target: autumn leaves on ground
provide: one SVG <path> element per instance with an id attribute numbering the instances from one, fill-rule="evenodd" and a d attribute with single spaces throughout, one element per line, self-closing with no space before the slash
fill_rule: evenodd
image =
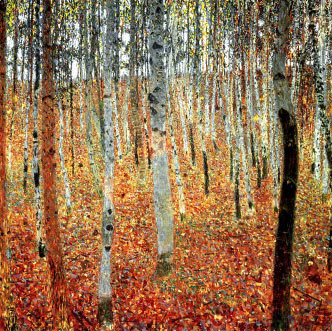
<path id="1" fill-rule="evenodd" d="M 271 178 L 264 180 L 262 186 L 254 189 L 255 214 L 247 211 L 245 188 L 241 187 L 242 220 L 238 221 L 234 218 L 233 185 L 229 180 L 229 153 L 225 144 L 219 143 L 217 153 L 209 143 L 211 183 L 210 195 L 205 196 L 203 183 L 202 164 L 192 167 L 189 159 L 180 152 L 180 161 L 186 199 L 187 217 L 181 222 L 177 203 L 175 177 L 173 168 L 170 173 L 175 223 L 175 234 L 174 269 L 168 277 L 156 280 L 154 276 L 157 250 L 156 243 L 157 239 L 153 207 L 153 191 L 151 171 L 146 169 L 146 181 L 144 185 L 137 183 L 136 169 L 133 153 L 129 154 L 115 164 L 115 231 L 112 252 L 112 278 L 115 325 L 124 330 L 164 329 L 183 330 L 265 330 L 269 328 L 271 317 L 273 259 L 277 216 L 272 207 Z M 57 185 L 59 210 L 69 304 L 71 326 L 76 330 L 93 330 L 97 328 L 96 312 L 101 236 L 100 229 L 102 209 L 102 201 L 94 190 L 83 135 L 79 128 L 79 116 L 75 116 L 75 175 L 69 174 L 72 192 L 72 213 L 66 214 L 63 179 L 59 168 Z M 326 238 L 328 231 L 328 212 L 321 201 L 319 190 L 312 179 L 308 162 L 301 161 L 300 166 L 291 301 L 294 330 L 327 330 L 332 316 L 331 279 L 326 270 Z M 32 181 L 30 177 L 26 196 L 22 190 L 22 155 L 23 135 L 17 120 L 13 142 L 12 168 L 8 174 L 8 204 L 10 228 L 9 240 L 11 251 L 10 267 L 13 286 L 14 303 L 19 324 L 26 330 L 48 330 L 52 324 L 51 304 L 49 294 L 49 274 L 47 260 L 39 257 L 36 247 Z M 219 138 L 224 135 L 222 122 L 217 120 L 217 131 Z M 302 160 L 306 159 L 310 147 L 309 143 L 305 148 Z M 254 187 L 256 175 L 252 170 L 251 177 Z M 65 146 L 69 146 L 69 134 L 64 141 Z M 180 138 L 176 133 L 176 139 L 182 151 Z M 94 148 L 99 149 L 97 139 Z M 65 161 L 71 164 L 69 155 Z M 180 124 L 177 118 L 176 127 Z"/>

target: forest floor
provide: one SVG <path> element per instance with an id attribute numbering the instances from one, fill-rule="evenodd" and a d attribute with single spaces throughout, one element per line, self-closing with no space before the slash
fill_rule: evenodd
<path id="1" fill-rule="evenodd" d="M 170 171 L 174 212 L 175 251 L 174 256 L 175 268 L 169 277 L 157 280 L 153 278 L 157 253 L 153 201 L 153 185 L 150 170 L 146 170 L 146 185 L 138 184 L 133 155 L 129 154 L 115 164 L 115 204 L 116 218 L 114 240 L 112 248 L 112 279 L 114 315 L 116 330 L 268 330 L 271 320 L 274 251 L 277 216 L 272 207 L 272 181 L 271 174 L 257 189 L 255 169 L 251 174 L 255 208 L 255 213 L 250 213 L 247 208 L 245 186 L 241 187 L 242 220 L 238 221 L 234 218 L 233 185 L 229 178 L 229 154 L 225 143 L 219 143 L 219 152 L 209 148 L 210 195 L 204 195 L 201 155 L 197 150 L 198 165 L 194 168 L 182 153 L 181 138 L 177 137 L 180 148 L 181 171 L 183 179 L 187 213 L 186 218 L 181 222 L 179 214 L 174 170 Z M 67 158 L 72 194 L 73 211 L 67 215 L 65 206 L 63 177 L 58 165 L 58 203 L 69 301 L 70 319 L 74 330 L 97 330 L 97 295 L 101 240 L 101 224 L 102 202 L 93 187 L 84 139 L 84 131 L 80 132 L 77 118 L 75 134 L 75 175 L 70 172 L 70 157 Z M 332 277 L 328 274 L 326 266 L 326 250 L 329 225 L 327 204 L 321 200 L 320 190 L 315 184 L 309 171 L 309 161 L 301 161 L 297 204 L 291 300 L 292 314 L 292 330 L 332 330 Z M 23 194 L 22 186 L 23 168 L 23 134 L 15 134 L 13 138 L 13 157 L 11 170 L 8 175 L 8 202 L 10 227 L 11 269 L 15 305 L 17 310 L 19 323 L 24 330 L 50 330 L 52 319 L 49 291 L 49 277 L 47 260 L 39 258 L 35 243 L 35 231 L 32 181 L 30 177 L 27 195 Z M 67 150 L 70 142 L 69 135 L 65 140 Z M 305 150 L 303 159 L 307 160 L 308 145 Z M 171 151 L 168 157 L 172 165 Z M 102 164 L 100 155 L 98 162 Z"/>

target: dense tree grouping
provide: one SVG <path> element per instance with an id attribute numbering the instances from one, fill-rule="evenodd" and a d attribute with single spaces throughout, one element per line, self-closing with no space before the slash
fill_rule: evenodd
<path id="1" fill-rule="evenodd" d="M 308 239 L 301 247 L 303 269 L 312 283 L 323 285 L 319 270 L 325 272 L 327 281 L 332 268 L 332 146 L 331 129 L 332 93 L 332 8 L 330 0 L 88 0 L 0 0 L 0 330 L 93 330 L 97 329 L 142 330 L 152 329 L 253 330 L 330 329 L 332 316 L 331 292 L 322 290 L 329 299 L 322 318 L 311 317 L 311 326 L 293 317 L 292 294 L 295 290 L 305 298 L 319 302 L 319 314 L 323 311 L 324 301 L 295 286 L 292 273 L 298 260 L 297 225 L 309 211 L 309 201 L 318 201 L 324 229 L 319 235 L 325 251 L 319 268 Z M 124 227 L 137 218 L 137 228 L 146 226 L 145 213 L 150 214 L 152 233 L 147 250 L 154 249 L 151 271 L 143 282 L 162 286 L 180 278 L 182 253 L 180 229 L 200 219 L 211 248 L 218 232 L 229 233 L 228 222 L 233 229 L 242 229 L 243 224 L 253 224 L 248 236 L 255 235 L 260 219 L 274 220 L 272 229 L 274 252 L 267 252 L 271 261 L 266 282 L 272 281 L 260 305 L 260 313 L 269 314 L 266 322 L 247 316 L 244 324 L 234 317 L 235 309 L 220 296 L 225 282 L 220 278 L 218 297 L 209 301 L 207 308 L 215 302 L 219 306 L 199 315 L 198 310 L 205 306 L 181 299 L 182 305 L 195 307 L 191 313 L 176 315 L 160 312 L 160 318 L 143 318 L 143 309 L 137 314 L 135 326 L 128 326 L 118 305 L 122 288 L 114 279 L 120 275 L 115 262 L 119 248 L 123 257 L 127 254 L 118 237 Z M 95 220 L 95 229 L 86 230 L 94 241 L 99 262 L 93 261 L 98 280 L 94 281 L 94 317 L 89 320 L 88 313 L 72 309 L 74 292 L 69 282 L 69 251 L 74 250 L 72 239 L 79 240 L 82 229 L 88 227 L 83 211 L 84 207 Z M 24 249 L 35 256 L 24 263 L 29 266 L 45 262 L 45 280 L 50 306 L 45 325 L 22 322 L 19 273 L 14 272 L 20 260 L 16 239 L 28 231 L 29 224 L 33 244 Z M 122 200 L 132 189 L 132 213 Z M 304 188 L 309 182 L 316 196 L 309 198 Z M 214 205 L 229 206 L 229 211 L 217 214 Z M 193 214 L 194 206 L 203 203 L 205 207 L 197 214 Z M 212 263 L 219 271 L 224 263 L 215 258 Z M 135 201 L 140 196 L 145 206 L 138 209 Z M 66 237 L 65 228 L 71 225 L 70 236 Z M 211 235 L 208 228 L 211 224 L 217 228 Z M 199 234 L 196 241 L 199 250 L 209 249 L 199 245 Z M 230 256 L 237 256 L 226 242 Z M 217 241 L 217 250 L 223 251 L 221 242 Z M 14 220 L 15 207 L 21 216 Z M 243 251 L 239 254 L 250 260 L 250 256 Z M 262 270 L 256 283 L 262 284 Z M 133 240 L 138 243 L 142 238 L 137 235 Z M 152 314 L 155 306 L 146 308 Z M 181 279 L 191 279 L 188 274 Z"/>

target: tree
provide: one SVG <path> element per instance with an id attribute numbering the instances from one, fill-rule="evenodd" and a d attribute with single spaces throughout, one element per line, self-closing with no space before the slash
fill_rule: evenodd
<path id="1" fill-rule="evenodd" d="M 104 82 L 105 80 L 104 103 L 105 145 L 104 162 L 105 167 L 104 174 L 104 201 L 103 206 L 102 233 L 102 253 L 100 270 L 99 289 L 98 294 L 99 298 L 98 311 L 98 319 L 101 324 L 106 327 L 112 327 L 113 323 L 112 303 L 111 274 L 111 247 L 113 239 L 114 223 L 115 213 L 113 203 L 113 187 L 114 165 L 114 137 L 112 113 L 112 41 L 112 37 L 114 26 L 114 12 L 113 8 L 114 4 L 114 0 L 108 0 L 106 3 L 107 20 L 106 35 L 104 41 Z"/>
<path id="2" fill-rule="evenodd" d="M 172 268 L 173 262 L 173 216 L 170 184 L 169 180 L 168 159 L 166 148 L 166 101 L 167 95 L 166 74 L 164 62 L 164 44 L 163 37 L 164 15 L 165 9 L 163 0 L 152 0 L 150 7 L 151 27 L 149 39 L 150 60 L 151 70 L 151 89 L 148 97 L 150 106 L 152 137 L 152 162 L 154 195 L 154 205 L 157 228 L 158 240 L 158 257 L 156 274 L 160 276 L 169 274 Z"/>
<path id="3" fill-rule="evenodd" d="M 7 255 L 8 244 L 7 211 L 6 188 L 6 109 L 5 105 L 6 85 L 6 4 L 6 0 L 0 0 L 0 329 L 7 330 L 15 330 L 15 316 L 12 305 L 9 262 Z"/>
<path id="4" fill-rule="evenodd" d="M 325 152 L 328 163 L 328 175 L 330 182 L 330 190 L 332 190 L 332 140 L 330 128 L 330 121 L 326 113 L 326 96 L 324 87 L 325 83 L 323 79 L 324 75 L 323 74 L 325 69 L 322 65 L 322 59 L 319 53 L 319 46 L 317 34 L 316 29 L 316 8 L 317 4 L 314 0 L 309 3 L 309 9 L 310 23 L 309 27 L 310 35 L 312 46 L 312 54 L 314 74 L 315 92 L 317 109 L 316 109 L 318 120 L 321 124 L 321 128 L 323 132 L 325 140 Z M 328 269 L 331 273 L 332 269 L 332 211 L 330 208 L 330 233 L 328 243 Z"/>
<path id="5" fill-rule="evenodd" d="M 42 112 L 42 174 L 44 181 L 44 219 L 46 236 L 47 258 L 49 266 L 51 278 L 51 287 L 50 289 L 54 319 L 53 324 L 55 328 L 64 330 L 68 328 L 67 317 L 67 308 L 66 285 L 62 255 L 62 251 L 58 213 L 56 190 L 56 164 L 55 155 L 56 151 L 55 144 L 55 132 L 56 116 L 54 104 L 55 102 L 55 87 L 53 77 L 53 49 L 51 40 L 52 12 L 51 0 L 43 0 L 44 15 L 43 32 L 43 65 L 42 88 L 42 102 L 41 106 Z"/>
<path id="6" fill-rule="evenodd" d="M 38 117 L 39 112 L 38 109 L 39 104 L 40 84 L 40 66 L 41 68 L 40 43 L 40 0 L 36 0 L 35 15 L 36 26 L 35 39 L 35 72 L 34 95 L 33 120 L 33 155 L 32 168 L 35 192 L 35 203 L 36 229 L 36 233 L 38 249 L 40 257 L 45 257 L 45 244 L 42 238 L 42 222 L 41 199 L 40 178 L 39 155 L 39 140 Z"/>
<path id="7" fill-rule="evenodd" d="M 289 32 L 289 28 L 291 21 L 291 9 L 293 4 L 293 0 L 281 0 L 279 5 L 278 20 L 276 29 L 275 50 L 274 50 L 272 71 L 275 94 L 275 103 L 282 129 L 283 135 L 283 149 L 284 153 L 283 176 L 279 208 L 278 225 L 275 249 L 273 297 L 273 313 L 272 330 L 289 330 L 290 326 L 290 299 L 293 234 L 295 219 L 295 208 L 298 174 L 298 137 L 296 120 L 291 99 L 290 87 L 286 75 L 286 61 Z"/>

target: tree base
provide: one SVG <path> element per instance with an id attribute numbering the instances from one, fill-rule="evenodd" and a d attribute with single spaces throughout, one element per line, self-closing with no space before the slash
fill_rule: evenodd
<path id="1" fill-rule="evenodd" d="M 170 251 L 170 253 L 162 254 L 159 257 L 158 255 L 158 260 L 156 270 L 156 275 L 157 277 L 161 277 L 168 276 L 173 268 L 173 255 Z"/>
<path id="2" fill-rule="evenodd" d="M 99 303 L 98 308 L 97 316 L 99 324 L 100 324 L 102 329 L 107 330 L 113 330 L 113 318 L 112 303 L 111 298 L 102 298 Z"/>

